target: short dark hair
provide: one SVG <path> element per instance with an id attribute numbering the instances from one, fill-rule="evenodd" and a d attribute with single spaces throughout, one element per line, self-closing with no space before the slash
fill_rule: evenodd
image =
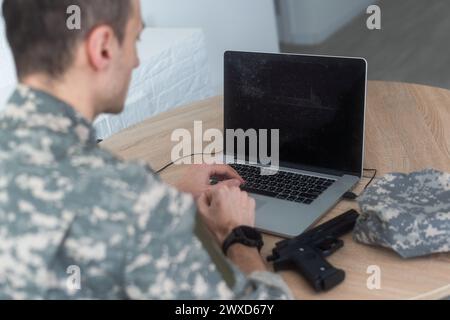
<path id="1" fill-rule="evenodd" d="M 109 25 L 114 31 L 120 43 L 123 41 L 127 24 L 131 15 L 132 5 L 130 0 L 4 0 L 2 8 L 6 26 L 6 33 L 14 58 L 19 79 L 31 74 L 41 72 L 55 78 L 62 75 L 72 63 L 74 58 L 74 47 L 87 36 L 94 27 L 103 24 Z M 74 4 L 81 9 L 81 28 L 77 30 L 69 30 L 67 23 L 68 18 L 67 9 Z"/>

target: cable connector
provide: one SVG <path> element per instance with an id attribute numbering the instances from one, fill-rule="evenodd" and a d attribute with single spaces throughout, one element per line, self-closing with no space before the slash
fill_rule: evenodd
<path id="1" fill-rule="evenodd" d="M 346 192 L 342 197 L 343 199 L 350 200 L 356 200 L 358 197 L 355 193 L 351 192 Z"/>

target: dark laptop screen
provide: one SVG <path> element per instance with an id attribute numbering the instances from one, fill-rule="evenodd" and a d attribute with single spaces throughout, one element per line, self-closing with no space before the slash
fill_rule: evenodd
<path id="1" fill-rule="evenodd" d="M 316 170 L 320 172 L 343 173 L 361 176 L 362 164 L 365 97 L 366 85 L 366 63 L 364 59 L 277 54 L 225 52 L 225 81 L 224 85 L 225 105 L 225 129 L 280 129 L 280 165 L 302 169 Z M 237 150 L 225 150 L 228 155 L 236 155 Z M 241 159 L 248 158 L 248 146 L 247 155 L 237 155 Z"/>

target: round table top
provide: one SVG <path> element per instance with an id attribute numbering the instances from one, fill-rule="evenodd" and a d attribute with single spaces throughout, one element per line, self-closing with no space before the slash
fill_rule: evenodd
<path id="1" fill-rule="evenodd" d="M 368 88 L 365 136 L 365 157 L 364 168 L 377 168 L 379 176 L 389 172 L 409 172 L 430 168 L 450 172 L 450 91 L 422 85 L 376 81 L 369 81 Z M 404 260 L 391 251 L 382 248 L 366 246 L 352 241 L 351 234 L 342 237 L 346 246 L 327 259 L 331 264 L 346 271 L 346 281 L 327 293 L 317 294 L 306 284 L 305 280 L 293 271 L 281 272 L 284 278 L 298 299 L 386 299 L 439 298 L 450 296 L 450 253 L 436 255 L 414 259 Z M 104 141 L 101 146 L 127 160 L 138 159 L 146 160 L 155 170 L 170 162 L 172 144 L 170 137 L 174 129 L 183 128 L 193 131 L 193 121 L 202 120 L 204 130 L 211 128 L 223 128 L 223 97 L 215 97 L 153 117 Z M 373 265 L 380 266 L 382 279 L 380 290 L 371 290 L 367 288 L 368 268 Z M 318 223 L 326 221 L 352 208 L 358 209 L 356 202 L 342 201 Z M 174 166 L 163 172 L 162 177 L 166 182 L 176 183 L 183 172 L 185 166 Z M 266 235 L 262 254 L 267 256 L 279 238 Z M 356 190 L 357 194 L 368 181 L 364 178 Z"/>

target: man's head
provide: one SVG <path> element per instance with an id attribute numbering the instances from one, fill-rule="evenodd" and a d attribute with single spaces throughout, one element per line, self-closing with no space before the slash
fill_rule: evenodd
<path id="1" fill-rule="evenodd" d="M 70 81 L 74 91 L 88 87 L 95 99 L 96 114 L 104 112 L 118 113 L 122 111 L 131 78 L 132 70 L 140 64 L 137 56 L 136 43 L 143 28 L 139 0 L 3 0 L 3 13 L 6 25 L 7 37 L 11 47 L 16 64 L 18 77 L 22 81 L 35 76 L 43 77 L 54 83 Z M 80 7 L 80 16 L 81 28 L 72 30 L 67 26 L 68 19 L 74 19 L 73 12 L 67 10 L 74 5 Z"/>

